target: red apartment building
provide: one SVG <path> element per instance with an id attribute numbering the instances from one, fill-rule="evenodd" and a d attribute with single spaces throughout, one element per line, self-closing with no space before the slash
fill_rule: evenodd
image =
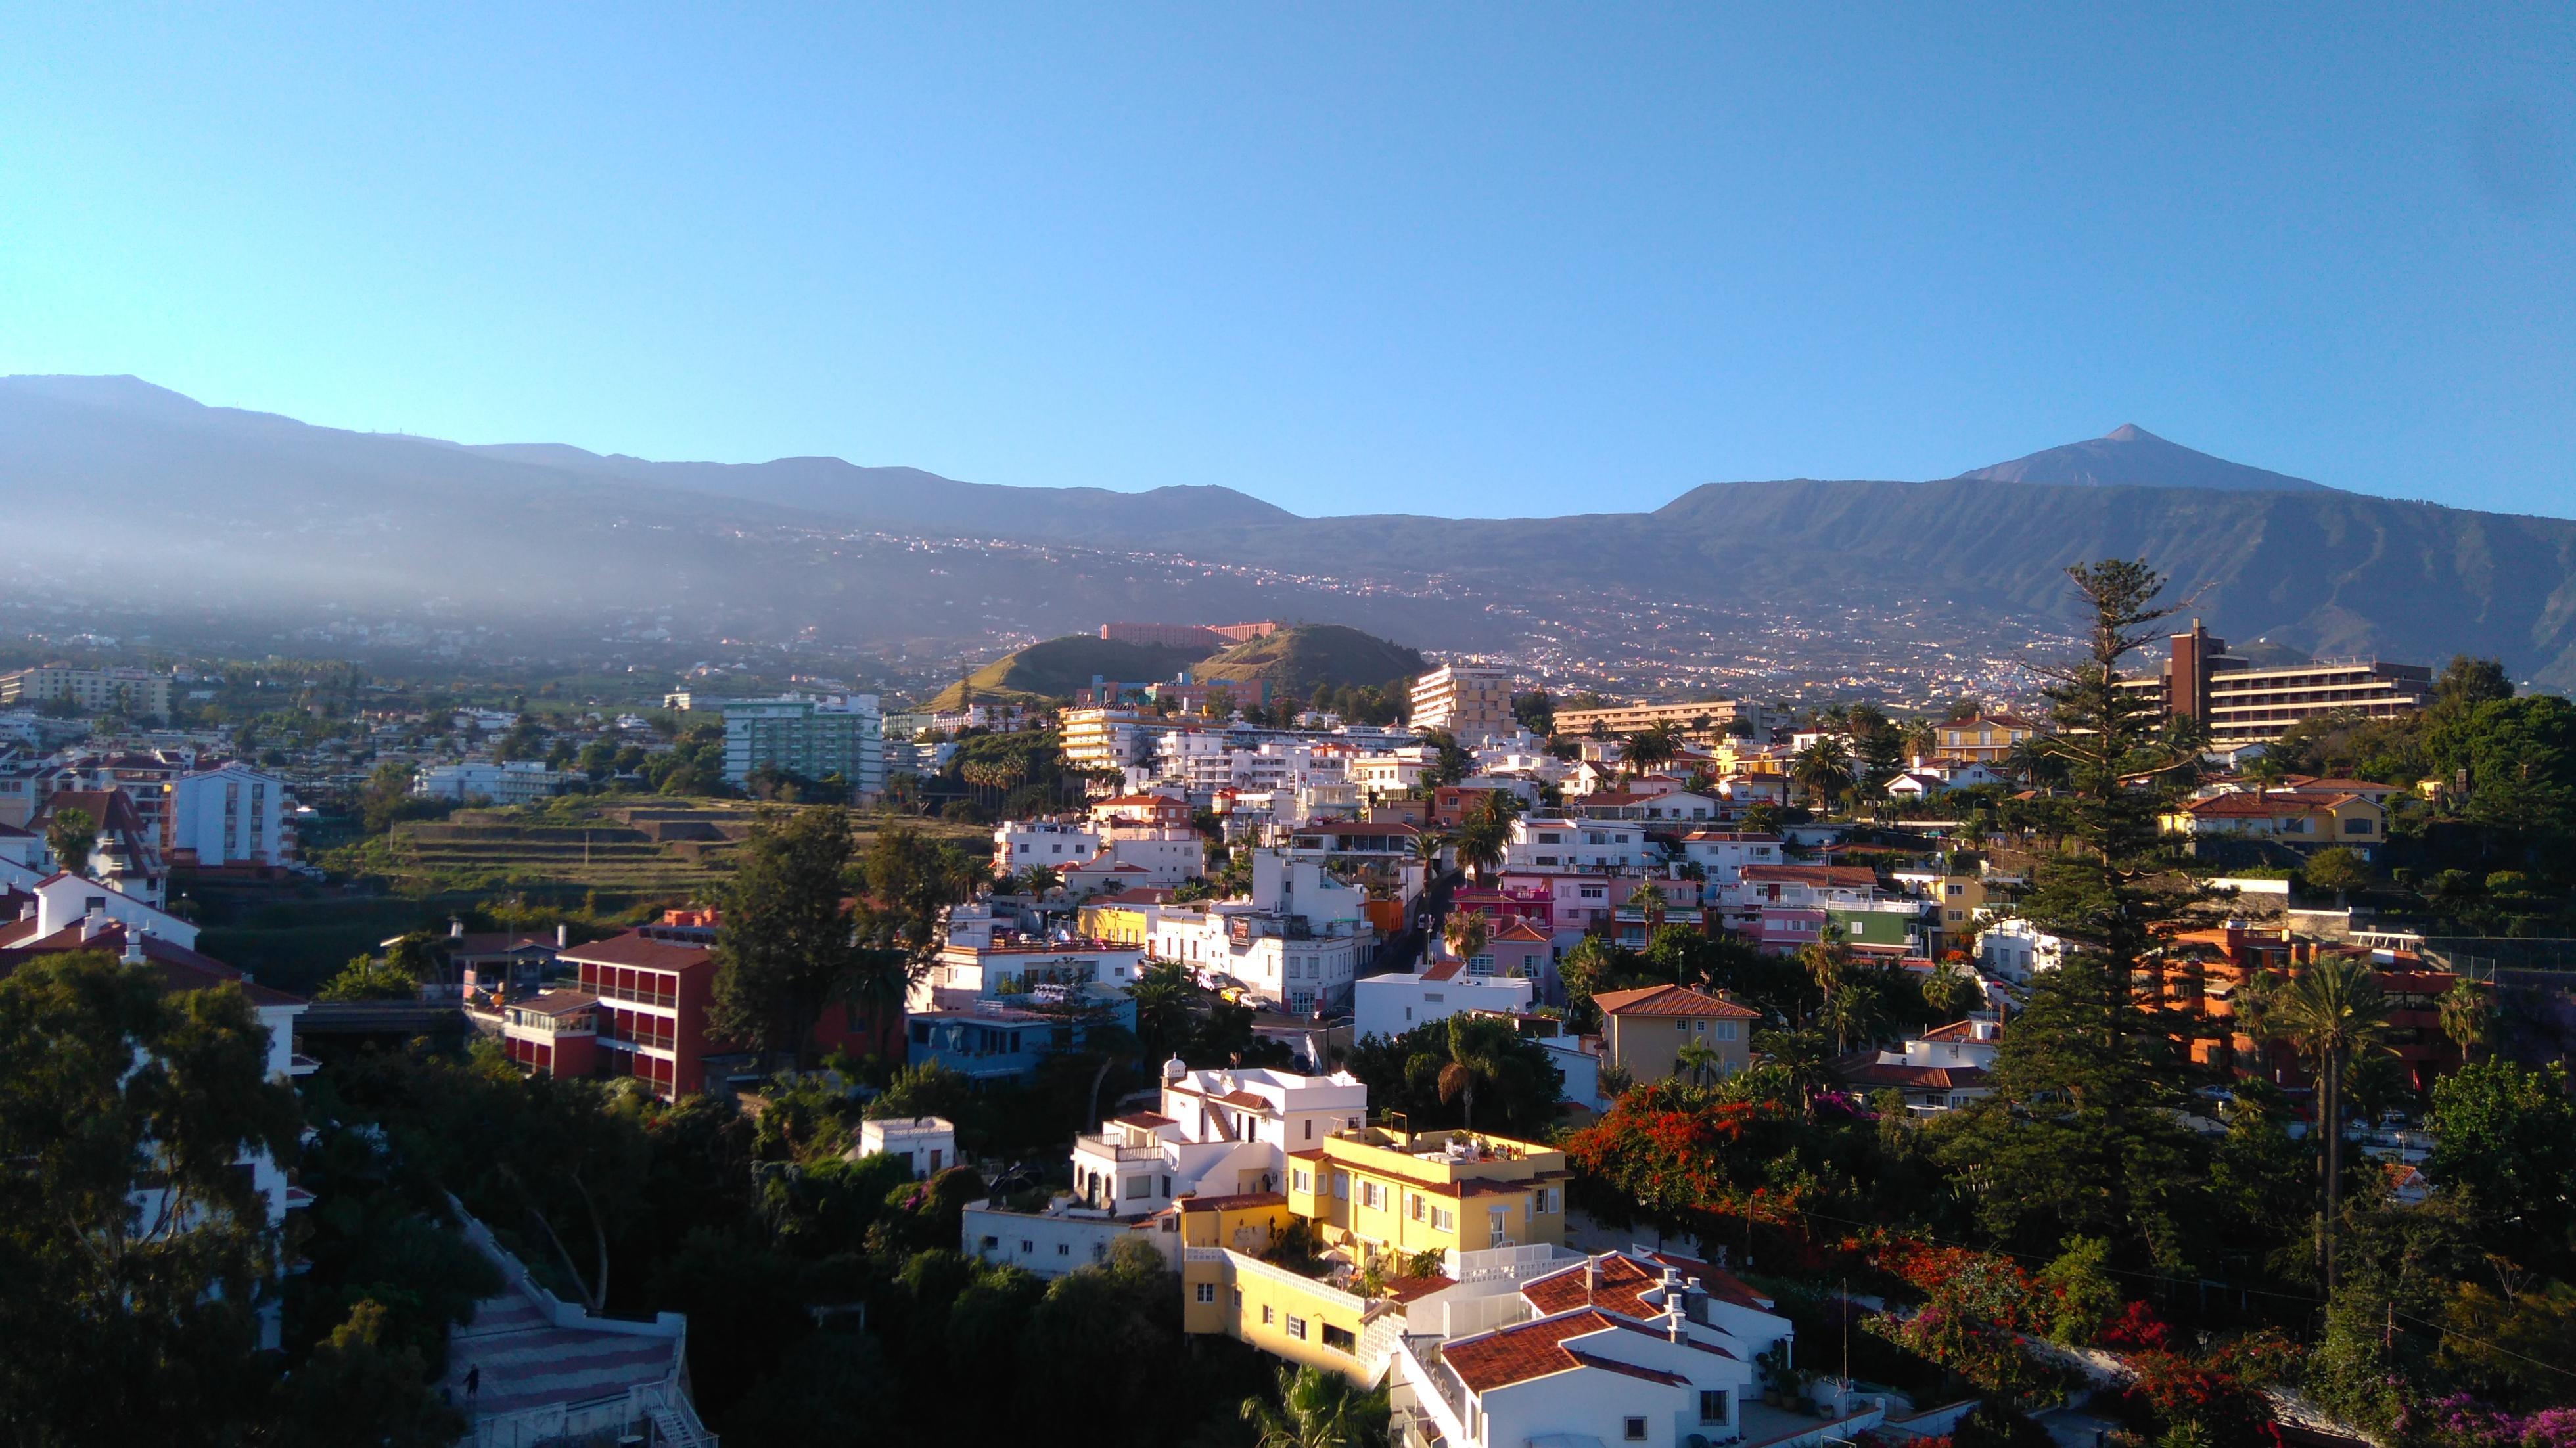
<path id="1" fill-rule="evenodd" d="M 664 1100 L 694 1094 L 707 1088 L 710 1060 L 750 1055 L 752 1048 L 717 1037 L 710 1024 L 715 968 L 711 944 L 667 937 L 668 926 L 646 928 L 554 953 L 555 968 L 573 970 L 576 982 L 498 1007 L 505 1050 L 523 1068 L 561 1077 L 633 1077 L 644 1080 Z M 854 1006 L 830 1007 L 812 1036 L 817 1051 L 882 1049 L 884 1044 Z"/>

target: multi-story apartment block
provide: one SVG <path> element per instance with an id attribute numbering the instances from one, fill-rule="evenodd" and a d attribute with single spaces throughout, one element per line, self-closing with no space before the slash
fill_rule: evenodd
<path id="1" fill-rule="evenodd" d="M 1127 884 L 1155 887 L 1172 887 L 1205 874 L 1206 841 L 1189 825 L 1144 825 L 1118 822 L 1088 823 L 1070 820 L 1012 820 L 995 827 L 995 872 L 1006 875 L 1037 867 L 1059 870 L 1113 871 Z"/>
<path id="2" fill-rule="evenodd" d="M 726 780 L 740 786 L 754 770 L 767 767 L 818 780 L 836 775 L 847 781 L 857 799 L 871 799 L 884 788 L 884 752 L 877 696 L 849 695 L 732 701 L 724 705 Z"/>
<path id="3" fill-rule="evenodd" d="M 57 663 L 0 674 L 0 706 L 67 701 L 85 711 L 95 712 L 116 709 L 135 717 L 165 719 L 170 715 L 170 676 L 133 668 L 88 669 Z"/>
<path id="4" fill-rule="evenodd" d="M 1160 736 L 1184 726 L 1134 709 L 1097 707 L 1065 709 L 1059 716 L 1059 744 L 1068 769 L 1116 773 L 1151 759 Z"/>
<path id="5" fill-rule="evenodd" d="M 1152 953 L 1157 960 L 1186 963 L 1209 987 L 1236 990 L 1268 1004 L 1300 1015 L 1342 1004 L 1376 943 L 1363 889 L 1336 881 L 1318 861 L 1264 849 L 1253 853 L 1253 887 L 1245 899 L 1153 907 Z"/>
<path id="6" fill-rule="evenodd" d="M 1488 738 L 1507 737 L 1519 731 L 1511 706 L 1512 676 L 1508 669 L 1450 664 L 1416 679 L 1411 688 L 1409 722 L 1417 729 L 1447 730 L 1463 744 L 1471 746 Z"/>
<path id="7" fill-rule="evenodd" d="M 2158 675 L 2123 680 L 2123 686 L 2158 704 L 2170 717 L 2196 717 L 2207 727 L 2214 749 L 2271 742 L 2299 721 L 2329 713 L 2350 712 L 2373 718 L 2393 718 L 2422 709 L 2432 698 L 2432 672 L 2426 666 L 2392 663 L 2372 658 L 2330 658 L 2261 667 L 2226 652 L 2226 641 L 2210 636 L 2196 618 L 2188 632 L 2172 635 L 2168 659 Z"/>
<path id="8" fill-rule="evenodd" d="M 165 844 L 173 859 L 184 857 L 203 868 L 238 864 L 275 865 L 284 861 L 284 817 L 288 806 L 282 781 L 236 762 L 205 771 L 180 775 L 166 785 Z"/>
<path id="9" fill-rule="evenodd" d="M 1505 869 L 1515 872 L 1599 873 L 1605 871 L 1636 871 L 1662 864 L 1665 853 L 1647 835 L 1641 824 L 1633 822 L 1578 819 L 1566 816 L 1525 815 L 1515 819 L 1506 849 Z"/>
<path id="10" fill-rule="evenodd" d="M 525 1023 L 504 1029 L 526 1033 L 531 1043 L 560 1047 L 564 1037 L 591 1037 L 590 1070 L 573 1070 L 568 1062 L 548 1068 L 552 1074 L 630 1076 L 648 1083 L 664 1100 L 697 1093 L 705 1087 L 705 1059 L 711 1052 L 708 1012 L 712 1004 L 715 967 L 710 948 L 677 944 L 630 933 L 558 952 L 557 963 L 575 968 L 579 990 L 549 992 L 537 1000 L 550 1002 Z M 576 997 L 587 996 L 593 1009 L 585 1014 Z"/>
<path id="11" fill-rule="evenodd" d="M 1767 740 L 1774 728 L 1787 725 L 1788 714 L 1733 699 L 1672 703 L 1637 703 L 1592 709 L 1557 710 L 1553 728 L 1559 736 L 1608 738 L 1641 732 L 1669 724 L 1684 738 L 1698 743 L 1715 743 L 1724 739 L 1745 737 Z"/>
<path id="12" fill-rule="evenodd" d="M 503 763 L 468 761 L 425 768 L 415 776 L 412 793 L 426 797 L 452 799 L 460 803 L 480 799 L 498 807 L 538 803 L 559 793 L 572 776 L 568 772 L 551 769 L 539 761 L 515 761 Z"/>

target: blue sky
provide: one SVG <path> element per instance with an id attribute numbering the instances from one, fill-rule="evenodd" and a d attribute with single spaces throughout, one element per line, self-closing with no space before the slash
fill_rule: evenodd
<path id="1" fill-rule="evenodd" d="M 2229 6 L 2094 14 L 2105 7 L 1150 7 L 1091 7 L 441 9 L 400 19 L 332 9 L 12 7 L 0 17 L 0 372 L 131 372 L 202 398 L 335 425 L 728 461 L 820 452 L 1018 485 L 1227 483 L 1305 513 L 1390 510 L 1499 515 L 1652 507 L 1703 481 L 1792 476 L 1937 477 L 2133 422 L 2217 454 L 2351 488 L 2517 512 L 2576 512 L 2576 11 Z"/>

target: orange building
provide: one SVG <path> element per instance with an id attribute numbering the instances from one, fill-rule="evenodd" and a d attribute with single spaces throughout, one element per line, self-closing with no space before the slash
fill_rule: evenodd
<path id="1" fill-rule="evenodd" d="M 2299 938 L 2285 929 L 2261 930 L 2234 922 L 2223 927 L 2173 932 L 2164 955 L 2141 970 L 2142 1004 L 2189 1014 L 2209 1023 L 2210 1032 L 2185 1041 L 2191 1060 L 2217 1071 L 2260 1077 L 2281 1086 L 2305 1088 L 2311 1081 L 2294 1047 L 2278 1041 L 2259 1042 L 2234 1026 L 2238 1000 L 2249 981 L 2261 973 L 2288 980 L 2315 963 L 2337 959 L 2365 958 L 2376 963 L 2377 984 L 2389 1007 L 2387 1041 L 2396 1057 L 2407 1066 L 2412 1089 L 2421 1092 L 2462 1063 L 2460 1048 L 2440 1029 L 2439 1002 L 2461 978 L 2454 973 L 2429 967 L 2417 954 Z"/>

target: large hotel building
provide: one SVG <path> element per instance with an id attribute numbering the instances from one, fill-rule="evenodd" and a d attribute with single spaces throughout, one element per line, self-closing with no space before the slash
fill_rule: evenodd
<path id="1" fill-rule="evenodd" d="M 2423 709 L 2432 694 L 2432 672 L 2426 667 L 2359 658 L 2330 658 L 2261 667 L 2227 653 L 2225 641 L 2209 634 L 2196 618 L 2188 632 L 2172 635 L 2170 656 L 2159 675 L 2124 680 L 2125 687 L 2153 696 L 2169 715 L 2199 717 L 2208 728 L 2214 748 L 2271 742 L 2300 720 L 2329 713 L 2350 712 L 2373 718 L 2389 718 Z"/>

